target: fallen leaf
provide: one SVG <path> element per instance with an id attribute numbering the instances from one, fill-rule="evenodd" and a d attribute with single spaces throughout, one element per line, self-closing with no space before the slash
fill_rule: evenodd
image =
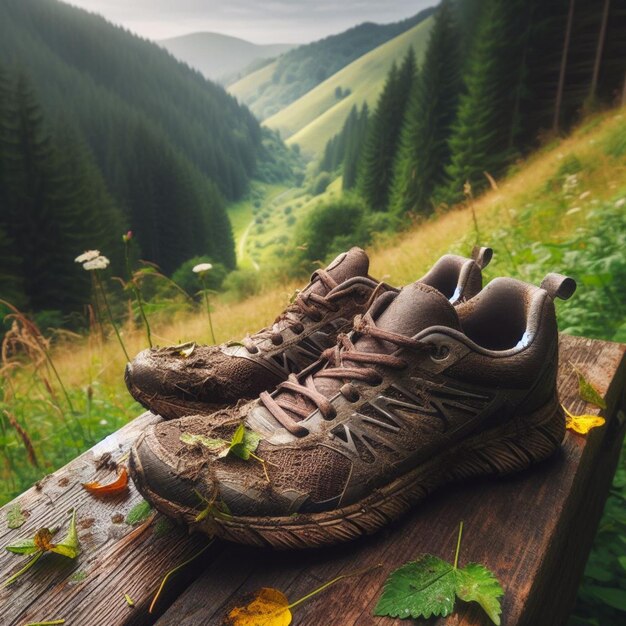
<path id="1" fill-rule="evenodd" d="M 124 492 L 128 487 L 128 473 L 126 468 L 122 467 L 120 472 L 116 480 L 108 484 L 104 485 L 96 481 L 95 482 L 83 483 L 82 486 L 90 493 L 94 495 L 115 495 Z"/>
<path id="2" fill-rule="evenodd" d="M 70 525 L 66 535 L 58 544 L 54 545 L 50 548 L 50 551 L 57 553 L 72 559 L 77 557 L 80 552 L 79 542 L 76 525 L 76 510 L 74 509 L 72 513 L 72 517 L 70 521 Z"/>
<path id="3" fill-rule="evenodd" d="M 606 402 L 597 389 L 588 381 L 580 370 L 574 366 L 573 367 L 578 379 L 579 392 L 580 397 L 587 402 L 595 405 L 603 409 L 607 408 Z"/>
<path id="4" fill-rule="evenodd" d="M 38 530 L 33 538 L 25 539 L 20 540 L 6 547 L 7 550 L 16 554 L 29 555 L 34 555 L 22 568 L 3 583 L 3 587 L 10 585 L 29 569 L 47 552 L 54 552 L 70 558 L 74 558 L 79 554 L 80 550 L 76 526 L 76 510 L 73 509 L 68 532 L 64 538 L 57 544 L 53 543 L 52 539 L 57 529 L 42 528 Z"/>
<path id="5" fill-rule="evenodd" d="M 474 563 L 470 563 L 462 569 L 457 570 L 456 574 L 457 580 L 457 587 L 456 591 L 457 595 L 462 601 L 469 602 L 474 601 L 478 603 L 496 625 L 500 624 L 501 605 L 499 599 L 504 593 L 502 588 L 492 572 L 482 565 Z"/>
<path id="6" fill-rule="evenodd" d="M 7 525 L 9 529 L 16 529 L 22 526 L 25 522 L 26 518 L 19 505 L 15 504 L 7 510 Z"/>
<path id="7" fill-rule="evenodd" d="M 503 594 L 503 590 L 495 576 L 483 565 L 472 563 L 463 568 L 458 568 L 458 561 L 463 525 L 461 522 L 458 539 L 454 565 L 433 555 L 423 555 L 415 561 L 405 564 L 390 574 L 385 583 L 383 591 L 374 610 L 374 615 L 416 619 L 437 616 L 446 617 L 453 612 L 456 598 L 469 602 L 473 601 L 478 602 L 496 626 L 500 625 L 501 604 L 499 599 Z"/>
<path id="8" fill-rule="evenodd" d="M 132 508 L 126 516 L 125 523 L 132 526 L 142 522 L 146 520 L 150 515 L 152 511 L 151 505 L 146 501 L 142 500 Z"/>
<path id="9" fill-rule="evenodd" d="M 35 536 L 33 541 L 36 549 L 42 551 L 47 551 L 51 550 L 54 546 L 52 542 L 53 533 L 47 528 L 42 528 L 36 532 Z"/>
<path id="10" fill-rule="evenodd" d="M 603 426 L 606 420 L 602 416 L 594 415 L 574 415 L 571 413 L 562 405 L 564 411 L 566 416 L 566 428 L 580 434 L 584 435 L 588 434 L 591 429 Z"/>
<path id="11" fill-rule="evenodd" d="M 437 557 L 430 555 L 424 555 L 415 561 L 407 563 L 394 571 L 386 580 L 384 590 L 375 608 L 374 614 L 400 618 L 416 618 L 423 617 L 427 619 L 433 616 L 447 617 L 454 609 L 456 590 L 455 570 L 451 564 Z"/>
<path id="12" fill-rule="evenodd" d="M 324 590 L 328 587 L 345 578 L 362 575 L 374 569 L 381 568 L 381 563 L 377 565 L 361 570 L 341 575 L 323 584 L 297 601 L 290 603 L 285 595 L 279 590 L 272 588 L 262 588 L 254 594 L 250 602 L 242 606 L 236 606 L 229 612 L 225 623 L 231 626 L 288 626 L 292 620 L 291 609 Z"/>
<path id="13" fill-rule="evenodd" d="M 257 592 L 249 603 L 241 607 L 236 607 L 231 610 L 228 615 L 228 623 L 234 626 L 288 626 L 292 620 L 292 615 L 289 606 L 289 602 L 285 595 L 277 589 L 269 588 L 262 588 Z"/>

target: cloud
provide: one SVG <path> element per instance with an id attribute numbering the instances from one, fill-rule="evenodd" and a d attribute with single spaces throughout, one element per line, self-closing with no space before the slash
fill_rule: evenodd
<path id="1" fill-rule="evenodd" d="M 210 30 L 246 38 L 260 43 L 284 41 L 298 43 L 320 38 L 343 30 L 363 21 L 390 22 L 406 18 L 429 6 L 436 4 L 437 0 L 345 0 L 341 2 L 334 0 L 177 0 L 95 0 L 70 0 L 71 4 L 101 14 L 108 19 L 148 38 L 159 39 L 197 31 Z"/>

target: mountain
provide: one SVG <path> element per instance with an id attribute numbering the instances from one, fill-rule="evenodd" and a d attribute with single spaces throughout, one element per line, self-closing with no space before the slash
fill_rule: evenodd
<path id="1" fill-rule="evenodd" d="M 272 63 L 253 72 L 228 87 L 229 91 L 243 102 L 247 104 L 259 119 L 263 120 L 275 114 L 360 57 L 379 46 L 416 26 L 431 16 L 436 8 L 429 8 L 412 17 L 396 23 L 386 24 L 363 23 L 346 31 L 291 50 Z"/>
<path id="2" fill-rule="evenodd" d="M 256 64 L 262 60 L 275 58 L 295 47 L 295 44 L 272 44 L 260 45 L 239 38 L 211 32 L 199 32 L 162 40 L 157 42 L 170 52 L 173 56 L 199 71 L 207 78 L 215 80 L 238 74 L 244 70 L 252 64 Z"/>
<path id="3" fill-rule="evenodd" d="M 264 121 L 265 125 L 279 132 L 288 145 L 298 144 L 303 152 L 309 156 L 321 154 L 327 141 L 339 131 L 353 106 L 360 106 L 364 101 L 373 108 L 382 89 L 389 70 L 394 61 L 399 62 L 412 46 L 419 64 L 425 49 L 433 19 L 428 17 L 417 25 L 352 62 L 291 104 Z"/>
<path id="4" fill-rule="evenodd" d="M 0 218 L 15 215 L 24 217 L 24 226 L 19 233 L 0 219 L 0 231 L 12 239 L 19 256 L 21 236 L 28 232 L 28 221 L 57 210 L 62 230 L 66 219 L 87 229 L 83 211 L 97 212 L 99 206 L 114 204 L 111 210 L 121 219 L 108 219 L 90 234 L 84 231 L 74 244 L 62 247 L 70 265 L 86 243 L 114 258 L 117 252 L 105 242 L 113 241 L 121 250 L 121 225 L 134 231 L 133 246 L 143 258 L 158 264 L 168 275 L 192 256 L 207 255 L 230 268 L 235 264 L 234 243 L 224 202 L 246 194 L 251 177 L 276 166 L 275 150 L 268 149 L 268 131 L 263 131 L 250 111 L 219 86 L 210 82 L 158 46 L 109 23 L 101 17 L 54 0 L 1 0 L 0 5 L 0 74 L 7 86 L 0 86 L 0 105 L 6 109 L 1 133 L 7 142 L 7 164 L 24 163 L 23 185 L 19 189 L 5 188 L 12 206 L 0 211 Z M 86 162 L 92 180 L 102 181 L 102 200 L 82 195 L 85 204 L 70 216 L 54 197 L 37 199 L 37 185 L 64 177 L 70 181 L 70 168 L 56 164 L 69 151 L 79 155 L 76 160 Z M 21 135 L 35 146 L 42 146 L 36 169 L 28 169 L 27 143 L 17 141 Z M 23 213 L 32 207 L 32 219 Z M 59 271 L 71 273 L 67 264 Z M 69 198 L 69 185 L 62 190 Z M 11 186 L 17 178 L 7 180 Z"/>

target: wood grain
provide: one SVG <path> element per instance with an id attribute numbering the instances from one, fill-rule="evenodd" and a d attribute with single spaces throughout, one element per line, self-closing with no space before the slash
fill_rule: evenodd
<path id="1" fill-rule="evenodd" d="M 146 611 L 164 574 L 206 545 L 206 538 L 186 535 L 180 528 L 158 537 L 157 516 L 134 528 L 118 521 L 141 499 L 132 486 L 127 495 L 102 500 L 88 494 L 79 484 L 92 480 L 110 481 L 116 472 L 96 469 L 97 460 L 106 452 L 121 460 L 138 434 L 158 418 L 145 414 L 43 481 L 14 501 L 30 515 L 21 529 L 9 530 L 6 523 L 7 504 L 0 512 L 0 546 L 31 535 L 40 527 L 60 525 L 65 532 L 70 508 L 77 507 L 82 554 L 74 561 L 48 554 L 17 583 L 0 591 L 0 625 L 20 626 L 35 621 L 65 618 L 67 626 L 114 626 L 156 623 L 160 625 L 221 625 L 229 606 L 262 586 L 276 586 L 293 601 L 335 576 L 382 562 L 382 567 L 364 576 L 343 581 L 294 609 L 294 626 L 389 626 L 403 622 L 371 616 L 385 578 L 392 569 L 425 551 L 452 559 L 459 522 L 464 519 L 466 531 L 459 562 L 480 561 L 495 571 L 504 586 L 503 625 L 561 625 L 568 615 L 606 496 L 624 435 L 624 383 L 626 375 L 625 346 L 579 338 L 562 337 L 559 387 L 562 401 L 572 412 L 597 412 L 578 398 L 576 378 L 569 362 L 574 363 L 607 398 L 607 425 L 584 438 L 568 432 L 561 454 L 531 471 L 507 479 L 478 481 L 450 487 L 428 499 L 410 515 L 376 535 L 339 547 L 301 553 L 277 553 L 216 542 L 199 560 L 169 582 L 153 616 Z M 455 616 L 429 624 L 476 626 L 489 623 L 475 606 L 458 604 Z M 0 581 L 19 569 L 22 558 L 5 552 L 0 553 Z M 125 592 L 137 603 L 134 609 L 125 604 Z M 78 571 L 85 580 L 76 580 Z"/>
<path id="2" fill-rule="evenodd" d="M 0 546 L 4 547 L 18 539 L 30 537 L 41 527 L 60 527 L 59 535 L 65 534 L 68 524 L 70 510 L 76 506 L 78 532 L 82 553 L 75 561 L 55 554 L 47 554 L 26 574 L 8 587 L 0 589 L 0 625 L 5 626 L 63 618 L 69 626 L 144 624 L 157 618 L 146 619 L 148 606 L 162 578 L 167 571 L 195 553 L 208 542 L 201 536 L 189 537 L 181 528 L 173 528 L 163 535 L 157 530 L 158 516 L 153 515 L 143 524 L 132 527 L 123 522 L 130 509 L 143 499 L 130 483 L 128 493 L 113 497 L 95 497 L 82 488 L 81 483 L 96 480 L 109 483 L 116 475 L 115 469 L 96 469 L 98 459 L 108 453 L 114 459 L 123 459 L 132 443 L 142 430 L 159 419 L 151 414 L 144 414 L 60 470 L 40 481 L 40 488 L 34 487 L 0 510 Z M 3 550 L 0 554 L 0 582 L 5 580 L 22 566 L 24 557 L 11 554 Z M 26 523 L 19 529 L 8 529 L 5 514 L 15 503 L 28 515 Z M 175 591 L 179 593 L 194 571 L 190 569 L 167 588 L 170 603 Z M 167 593 L 157 608 L 162 612 L 168 605 Z M 129 607 L 124 597 L 125 592 L 134 600 L 135 608 Z"/>

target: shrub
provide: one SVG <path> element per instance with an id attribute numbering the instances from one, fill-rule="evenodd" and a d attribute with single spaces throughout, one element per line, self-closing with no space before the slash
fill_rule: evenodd
<path id="1" fill-rule="evenodd" d="M 224 290 L 233 294 L 239 299 L 241 299 L 260 292 L 261 287 L 260 276 L 258 272 L 252 269 L 241 269 L 231 272 L 226 278 L 223 285 Z"/>
<path id="2" fill-rule="evenodd" d="M 355 245 L 365 245 L 369 238 L 364 219 L 366 214 L 366 207 L 364 202 L 359 196 L 352 194 L 347 194 L 342 197 L 319 206 L 303 220 L 297 231 L 296 240 L 301 243 L 306 243 L 305 249 L 300 251 L 305 260 L 321 260 L 333 254 Z"/>
<path id="3" fill-rule="evenodd" d="M 325 192 L 327 188 L 331 181 L 331 175 L 327 172 L 321 172 L 315 179 L 311 185 L 310 192 L 313 196 L 319 195 Z"/>

